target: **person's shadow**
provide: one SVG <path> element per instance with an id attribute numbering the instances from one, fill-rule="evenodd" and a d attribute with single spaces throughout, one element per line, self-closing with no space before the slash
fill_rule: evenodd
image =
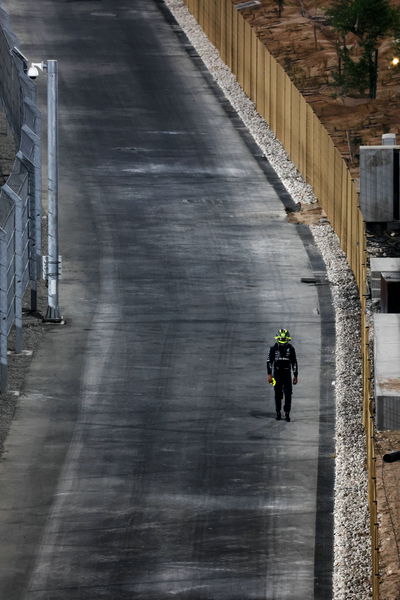
<path id="1" fill-rule="evenodd" d="M 249 412 L 249 415 L 255 418 L 260 418 L 258 419 L 265 418 L 275 418 L 275 413 L 271 412 L 263 411 L 253 410 Z"/>

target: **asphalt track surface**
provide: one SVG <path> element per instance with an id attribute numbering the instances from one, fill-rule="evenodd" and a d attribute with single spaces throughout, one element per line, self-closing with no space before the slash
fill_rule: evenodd
<path id="1" fill-rule="evenodd" d="M 162 600 L 173 597 L 188 600 L 310 600 L 331 598 L 333 462 L 332 458 L 334 321 L 328 286 L 303 284 L 301 278 L 322 274 L 324 267 L 307 228 L 287 223 L 283 206 L 293 202 L 207 73 L 200 60 L 160 0 L 21 0 L 2 4 L 9 12 L 23 51 L 33 62 L 57 57 L 60 69 L 60 231 L 64 268 L 60 305 L 68 325 L 52 327 L 32 364 L 0 466 L 0 599 L 5 600 Z M 277 327 L 290 328 L 301 365 L 290 423 L 274 421 L 272 389 L 265 382 L 265 357 Z M 43 78 L 38 84 L 41 99 L 46 88 Z"/>

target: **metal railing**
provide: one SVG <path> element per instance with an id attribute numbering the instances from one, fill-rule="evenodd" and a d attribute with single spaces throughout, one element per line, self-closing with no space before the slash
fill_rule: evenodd
<path id="1" fill-rule="evenodd" d="M 18 150 L 11 173 L 7 181 L 0 189 L 0 392 L 6 391 L 8 376 L 8 337 L 15 326 L 15 353 L 22 351 L 22 301 L 27 288 L 31 288 L 31 310 L 37 310 L 37 284 L 40 274 L 41 252 L 41 187 L 40 114 L 36 104 L 36 93 L 34 84 L 26 75 L 27 66 L 24 57 L 16 48 L 17 41 L 10 29 L 7 14 L 0 8 L 0 97 L 7 121 L 12 133 Z"/>

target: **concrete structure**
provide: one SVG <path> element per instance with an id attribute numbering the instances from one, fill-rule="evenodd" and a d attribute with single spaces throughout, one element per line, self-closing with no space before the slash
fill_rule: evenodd
<path id="1" fill-rule="evenodd" d="M 400 313 L 400 272 L 383 272 L 381 275 L 381 299 L 380 304 L 382 313 Z"/>
<path id="2" fill-rule="evenodd" d="M 400 314 L 374 314 L 374 321 L 375 343 L 374 349 L 375 379 L 376 423 L 378 430 L 389 429 L 397 430 L 400 429 Z"/>
<path id="3" fill-rule="evenodd" d="M 382 134 L 382 144 L 386 146 L 387 145 L 396 145 L 396 134 L 392 133 Z"/>
<path id="4" fill-rule="evenodd" d="M 365 221 L 373 223 L 389 223 L 400 220 L 400 212 L 399 191 L 400 187 L 399 168 L 400 146 L 396 145 L 392 146 L 386 144 L 382 146 L 360 146 L 360 207 Z"/>
<path id="5" fill-rule="evenodd" d="M 370 264 L 371 274 L 370 279 L 371 295 L 372 299 L 381 299 L 381 279 L 382 273 L 392 273 L 390 274 L 400 273 L 400 257 L 393 258 L 387 257 L 381 258 L 370 258 Z"/>

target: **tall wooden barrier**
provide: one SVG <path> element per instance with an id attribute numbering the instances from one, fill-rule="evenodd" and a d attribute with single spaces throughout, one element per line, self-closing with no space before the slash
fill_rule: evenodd
<path id="1" fill-rule="evenodd" d="M 223 61 L 228 65 L 246 94 L 252 99 L 257 109 L 285 148 L 290 158 L 307 182 L 311 185 L 340 241 L 358 285 L 361 304 L 361 350 L 363 362 L 363 384 L 364 394 L 363 417 L 366 436 L 369 479 L 369 503 L 371 520 L 372 575 L 373 599 L 377 600 L 379 596 L 378 585 L 379 572 L 374 433 L 368 329 L 366 322 L 366 271 L 367 261 L 365 224 L 359 207 L 358 194 L 346 164 L 323 125 L 283 69 L 257 37 L 254 31 L 234 7 L 231 0 L 183 0 L 188 8 L 218 51 Z"/>

